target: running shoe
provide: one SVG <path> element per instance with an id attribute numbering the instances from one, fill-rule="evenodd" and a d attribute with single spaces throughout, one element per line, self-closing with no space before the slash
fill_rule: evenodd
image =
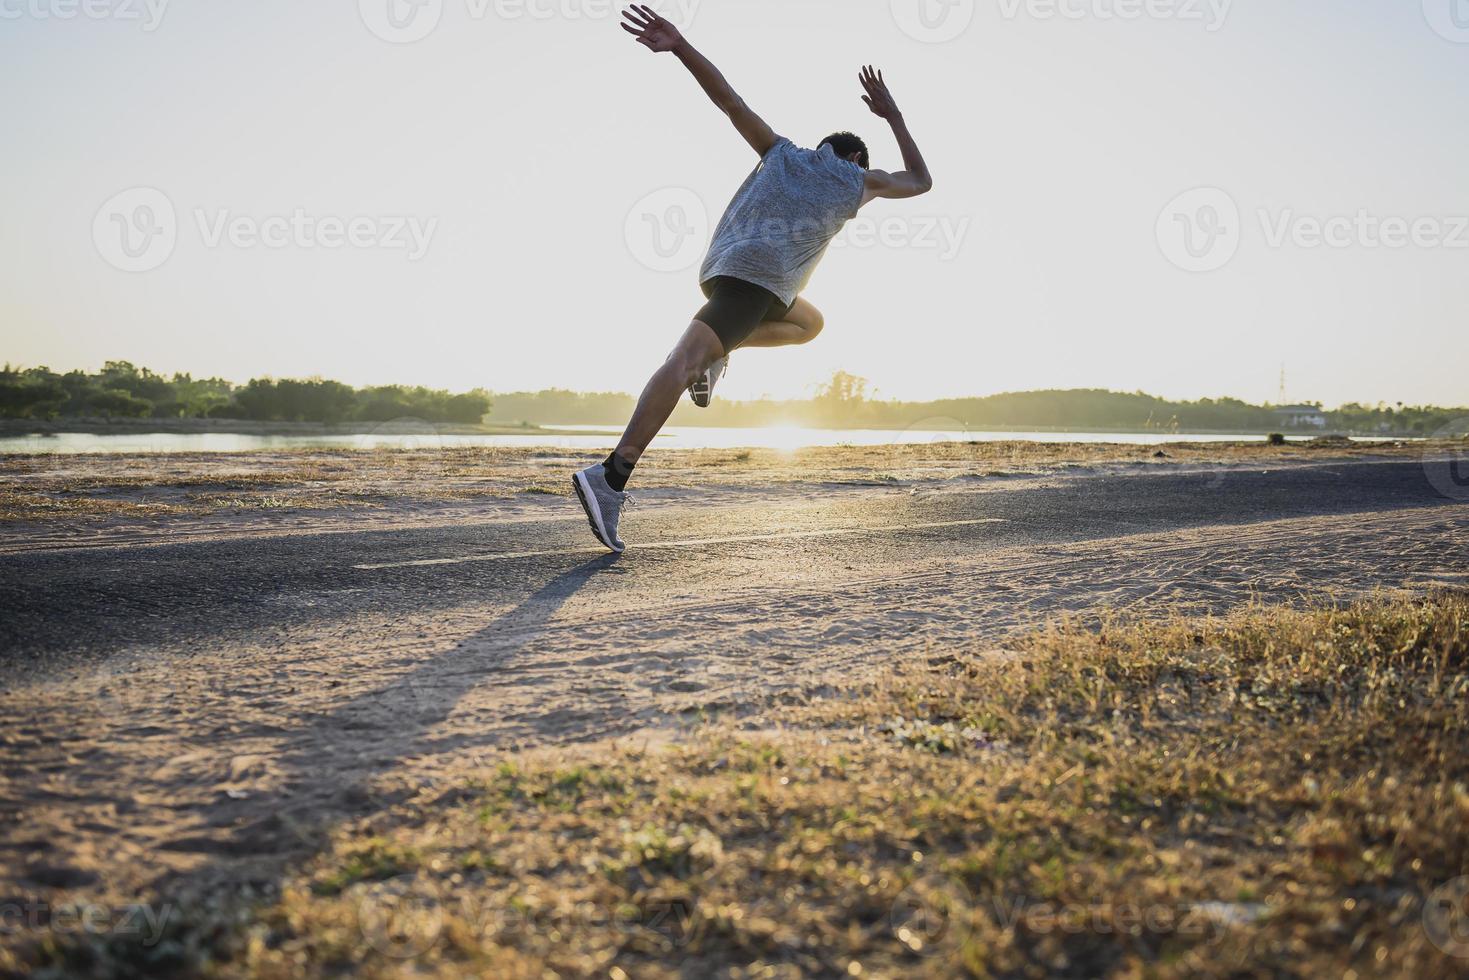
<path id="1" fill-rule="evenodd" d="M 695 405 L 702 408 L 706 408 L 711 404 L 714 387 L 726 372 L 728 368 L 728 356 L 715 361 L 688 390 L 689 396 Z"/>
<path id="2" fill-rule="evenodd" d="M 602 464 L 598 463 L 574 475 L 571 481 L 585 511 L 592 529 L 599 541 L 615 552 L 622 552 L 625 548 L 624 542 L 618 537 L 618 526 L 622 512 L 629 499 L 629 494 L 614 490 L 607 482 Z"/>

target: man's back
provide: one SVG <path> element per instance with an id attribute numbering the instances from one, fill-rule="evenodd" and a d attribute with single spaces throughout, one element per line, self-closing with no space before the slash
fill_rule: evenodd
<path id="1" fill-rule="evenodd" d="M 845 223 L 855 215 L 862 202 L 864 171 L 856 164 L 838 157 L 828 144 L 815 151 L 798 147 L 788 139 L 781 138 L 769 149 L 735 195 L 715 230 L 700 276 L 701 283 L 722 275 L 755 283 L 790 304 L 803 289 L 830 242 Z"/>

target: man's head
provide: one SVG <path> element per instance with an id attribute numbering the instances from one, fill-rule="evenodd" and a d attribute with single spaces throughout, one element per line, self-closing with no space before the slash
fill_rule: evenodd
<path id="1" fill-rule="evenodd" d="M 824 139 L 818 147 L 830 145 L 837 156 L 855 163 L 865 169 L 870 169 L 870 160 L 868 148 L 864 141 L 859 137 L 852 133 L 844 131 L 832 134 Z"/>

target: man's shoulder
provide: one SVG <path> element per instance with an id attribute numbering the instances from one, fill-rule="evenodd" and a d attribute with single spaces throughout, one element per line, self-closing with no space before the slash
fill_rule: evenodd
<path id="1" fill-rule="evenodd" d="M 775 140 L 763 155 L 763 159 L 768 159 L 776 155 L 781 155 L 788 154 L 794 151 L 799 152 L 800 148 L 796 146 L 792 140 L 784 136 L 776 135 Z"/>
<path id="2" fill-rule="evenodd" d="M 801 146 L 782 136 L 770 152 L 774 153 L 778 151 L 789 158 L 800 162 L 814 169 L 822 169 L 834 171 L 843 171 L 847 168 L 856 168 L 856 165 L 837 156 L 830 144 L 825 144 L 815 149 Z"/>

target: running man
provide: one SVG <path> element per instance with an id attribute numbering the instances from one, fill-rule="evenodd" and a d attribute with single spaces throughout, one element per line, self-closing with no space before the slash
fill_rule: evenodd
<path id="1" fill-rule="evenodd" d="M 685 40 L 677 28 L 645 5 L 625 9 L 622 27 L 650 51 L 674 53 L 761 160 L 740 188 L 716 228 L 699 279 L 707 300 L 667 359 L 647 383 L 618 447 L 606 460 L 574 475 L 572 482 L 598 540 L 617 553 L 625 548 L 617 530 L 627 495 L 624 489 L 635 465 L 673 411 L 685 389 L 697 406 L 706 407 L 734 349 L 746 347 L 773 347 L 808 343 L 823 330 L 823 315 L 800 294 L 836 233 L 866 204 L 876 198 L 909 198 L 928 192 L 932 185 L 929 171 L 880 72 L 865 66 L 859 74 L 867 107 L 891 125 L 906 169 L 891 173 L 869 168 L 868 148 L 860 138 L 844 131 L 825 138 L 815 150 L 803 149 L 778 134 L 746 105 L 717 69 Z"/>

